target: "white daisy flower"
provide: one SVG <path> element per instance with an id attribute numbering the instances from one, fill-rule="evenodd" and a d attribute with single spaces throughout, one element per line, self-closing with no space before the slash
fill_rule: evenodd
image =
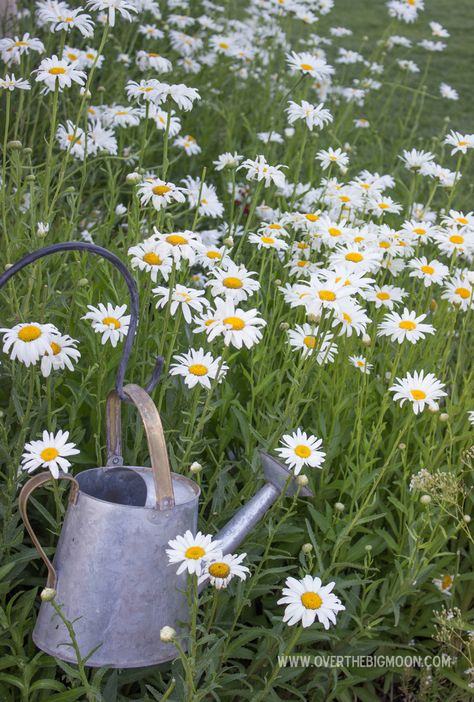
<path id="1" fill-rule="evenodd" d="M 191 231 L 187 230 L 166 234 L 159 232 L 154 226 L 154 233 L 150 239 L 156 242 L 160 245 L 158 250 L 163 252 L 163 255 L 171 256 L 179 267 L 183 259 L 188 261 L 191 266 L 195 263 L 197 255 L 203 253 L 205 248 L 202 243 L 200 235 Z"/>
<path id="2" fill-rule="evenodd" d="M 167 281 L 172 268 L 172 259 L 171 255 L 165 255 L 156 240 L 152 239 L 148 239 L 143 242 L 129 248 L 127 253 L 131 258 L 131 264 L 132 268 L 137 268 L 150 274 L 151 282 L 156 282 L 159 274 Z"/>
<path id="3" fill-rule="evenodd" d="M 378 286 L 380 285 L 374 285 L 371 289 L 364 291 L 363 296 L 367 301 L 374 302 L 377 310 L 381 307 L 385 307 L 391 310 L 397 305 L 402 302 L 404 297 L 408 295 L 406 291 L 399 287 L 388 285 Z"/>
<path id="4" fill-rule="evenodd" d="M 301 622 L 303 629 L 311 626 L 317 618 L 327 631 L 332 624 L 336 624 L 336 614 L 340 611 L 344 611 L 345 607 L 332 592 L 335 585 L 334 581 L 323 587 L 321 579 L 307 574 L 301 581 L 291 577 L 287 578 L 285 582 L 286 587 L 282 591 L 283 597 L 276 603 L 286 605 L 283 621 L 292 626 Z"/>
<path id="5" fill-rule="evenodd" d="M 186 353 L 173 356 L 175 363 L 171 365 L 169 371 L 171 375 L 178 375 L 182 376 L 187 387 L 192 388 L 198 384 L 208 389 L 211 389 L 211 380 L 215 380 L 219 371 L 219 383 L 225 376 L 229 366 L 225 362 L 221 364 L 221 357 L 214 358 L 210 352 L 205 352 L 203 348 L 197 350 L 191 349 Z"/>
<path id="6" fill-rule="evenodd" d="M 297 53 L 293 51 L 291 54 L 287 54 L 287 62 L 294 73 L 295 72 L 300 72 L 304 74 L 307 74 L 320 81 L 329 78 L 334 72 L 334 68 L 328 64 L 327 64 L 325 60 L 307 52 Z"/>
<path id="7" fill-rule="evenodd" d="M 298 428 L 294 433 L 283 435 L 281 442 L 281 446 L 274 451 L 286 462 L 294 472 L 297 476 L 304 467 L 308 466 L 314 468 L 322 468 L 326 454 L 319 450 L 322 445 L 322 440 L 313 435 L 309 435 Z"/>
<path id="8" fill-rule="evenodd" d="M 299 104 L 293 101 L 289 101 L 289 106 L 287 109 L 289 123 L 291 124 L 300 119 L 304 120 L 309 129 L 312 131 L 314 127 L 322 129 L 325 125 L 333 121 L 333 117 L 330 111 L 324 108 L 324 104 L 314 105 L 304 100 Z"/>
<path id="9" fill-rule="evenodd" d="M 278 251 L 283 251 L 287 249 L 289 245 L 284 240 L 274 236 L 272 236 L 264 232 L 262 233 L 254 234 L 250 234 L 248 239 L 249 243 L 256 244 L 259 250 L 264 249 L 274 249 Z"/>
<path id="10" fill-rule="evenodd" d="M 174 539 L 170 540 L 168 544 L 170 548 L 166 549 L 168 559 L 170 564 L 180 564 L 177 570 L 178 575 L 186 571 L 191 574 L 201 575 L 203 563 L 204 559 L 214 558 L 218 559 L 222 557 L 222 553 L 219 541 L 212 541 L 212 536 L 203 534 L 199 531 L 194 537 L 190 530 L 187 530 L 184 535 L 179 535 Z"/>
<path id="11" fill-rule="evenodd" d="M 427 315 L 424 314 L 417 316 L 415 311 L 410 311 L 405 307 L 403 313 L 399 315 L 396 311 L 385 316 L 383 320 L 379 325 L 377 335 L 380 336 L 390 336 L 392 341 L 397 341 L 400 345 L 405 339 L 413 343 L 417 343 L 420 339 L 424 339 L 426 334 L 434 334 L 436 329 L 431 325 L 422 323 Z"/>
<path id="12" fill-rule="evenodd" d="M 155 177 L 149 177 L 137 186 L 138 193 L 142 205 L 147 205 L 150 201 L 154 208 L 158 211 L 167 206 L 176 202 L 185 202 L 185 193 L 184 189 L 170 182 L 167 182 Z"/>
<path id="13" fill-rule="evenodd" d="M 156 306 L 158 308 L 164 308 L 170 301 L 170 312 L 173 317 L 176 313 L 181 308 L 185 322 L 190 323 L 193 319 L 193 312 L 200 314 L 209 303 L 204 297 L 204 291 L 186 287 L 178 283 L 173 290 L 160 286 L 151 290 L 158 299 Z"/>
<path id="14" fill-rule="evenodd" d="M 101 12 L 107 13 L 108 22 L 111 28 L 115 26 L 116 11 L 118 12 L 122 18 L 128 21 L 132 21 L 131 11 L 135 13 L 138 11 L 136 6 L 127 0 L 89 0 L 87 3 L 87 7 L 93 10 L 97 10 Z"/>
<path id="15" fill-rule="evenodd" d="M 411 270 L 410 277 L 422 278 L 425 287 L 428 287 L 433 284 L 441 284 L 445 278 L 449 273 L 449 267 L 437 260 L 428 261 L 426 257 L 419 257 L 408 262 L 408 266 Z"/>
<path id="16" fill-rule="evenodd" d="M 91 320 L 94 331 L 102 335 L 101 343 L 104 344 L 109 341 L 115 349 L 118 342 L 123 340 L 128 332 L 130 321 L 130 315 L 124 315 L 128 305 L 115 306 L 110 303 L 106 305 L 99 303 L 98 308 L 88 304 L 89 312 L 81 319 Z"/>
<path id="17" fill-rule="evenodd" d="M 86 74 L 82 71 L 77 69 L 76 65 L 63 59 L 59 59 L 55 54 L 50 58 L 46 58 L 42 60 L 38 68 L 32 73 L 36 73 L 36 81 L 45 83 L 45 91 L 54 91 L 57 85 L 60 92 L 66 87 L 71 87 L 73 81 L 82 86 L 86 78 Z"/>
<path id="18" fill-rule="evenodd" d="M 472 306 L 474 289 L 467 277 L 465 277 L 460 273 L 454 275 L 445 285 L 444 291 L 441 295 L 442 299 L 447 299 L 451 304 L 464 311 L 468 310 Z"/>
<path id="19" fill-rule="evenodd" d="M 454 583 L 454 576 L 448 574 L 443 576 L 439 579 L 433 579 L 432 582 L 443 594 L 448 596 L 452 594 L 451 590 Z"/>
<path id="20" fill-rule="evenodd" d="M 58 479 L 60 470 L 66 473 L 71 464 L 65 457 L 81 453 L 72 442 L 68 443 L 69 432 L 58 431 L 56 434 L 44 430 L 42 440 L 35 440 L 25 444 L 24 450 L 21 461 L 21 469 L 30 473 L 41 467 L 48 468 L 54 478 Z"/>
<path id="21" fill-rule="evenodd" d="M 448 394 L 442 390 L 446 386 L 435 378 L 434 373 L 429 373 L 425 376 L 423 369 L 419 374 L 416 370 L 413 374 L 408 373 L 404 379 L 396 378 L 396 383 L 390 387 L 390 391 L 394 393 L 394 401 L 400 400 L 401 407 L 407 400 L 413 403 L 413 410 L 415 414 L 421 413 L 427 404 L 429 408 L 437 409 L 437 400 Z"/>
<path id="22" fill-rule="evenodd" d="M 3 344 L 3 352 L 10 355 L 11 360 L 17 359 L 27 367 L 36 364 L 39 359 L 45 354 L 51 354 L 51 344 L 53 336 L 60 333 L 53 324 L 39 324 L 35 322 L 17 324 L 11 329 L 4 328 L 0 329 L 0 333 L 4 333 Z"/>
<path id="23" fill-rule="evenodd" d="M 49 377 L 52 370 L 62 370 L 66 368 L 71 371 L 75 370 L 73 363 L 77 362 L 81 355 L 79 351 L 76 347 L 79 342 L 68 335 L 58 334 L 51 335 L 51 344 L 50 342 L 51 351 L 43 355 L 41 359 L 41 372 L 44 377 Z"/>
<path id="24" fill-rule="evenodd" d="M 214 302 L 216 306 L 215 311 L 210 311 L 207 319 L 196 320 L 202 323 L 193 331 L 206 331 L 209 341 L 222 335 L 226 346 L 230 345 L 239 349 L 243 346 L 250 348 L 259 342 L 262 337 L 261 327 L 266 326 L 266 321 L 259 317 L 257 309 L 243 310 L 236 307 L 234 300 L 216 298 Z"/>
<path id="25" fill-rule="evenodd" d="M 210 559 L 205 559 L 202 569 L 202 573 L 198 582 L 201 583 L 205 581 L 209 578 L 211 585 L 218 589 L 222 589 L 226 588 L 233 577 L 237 577 L 241 580 L 245 580 L 250 572 L 249 567 L 240 564 L 246 558 L 247 554 L 243 553 L 239 555 L 227 554 L 219 558 L 216 556 Z"/>
<path id="26" fill-rule="evenodd" d="M 220 171 L 226 168 L 237 168 L 244 157 L 240 155 L 236 152 L 233 153 L 229 152 L 224 152 L 218 156 L 217 160 L 213 161 L 216 170 Z"/>
<path id="27" fill-rule="evenodd" d="M 321 334 L 318 327 L 305 322 L 303 325 L 296 325 L 296 328 L 288 330 L 289 343 L 293 348 L 302 350 L 303 357 L 310 356 L 315 354 L 317 363 L 321 365 L 334 362 L 335 356 L 338 352 L 338 348 L 336 344 L 332 342 L 333 334 L 329 332 Z"/>
<path id="28" fill-rule="evenodd" d="M 337 165 L 342 172 L 346 172 L 349 161 L 348 154 L 344 152 L 341 148 L 334 149 L 330 147 L 326 150 L 322 150 L 318 151 L 315 158 L 319 161 L 323 170 L 326 170 L 333 164 Z"/>
<path id="29" fill-rule="evenodd" d="M 207 286 L 209 286 L 213 297 L 223 296 L 237 303 L 247 299 L 255 292 L 260 289 L 260 283 L 251 276 L 257 275 L 255 272 L 249 271 L 242 265 L 237 265 L 230 261 L 225 270 L 221 268 L 215 268 L 212 272 L 213 278 L 208 281 Z"/>
<path id="30" fill-rule="evenodd" d="M 370 374 L 373 367 L 373 364 L 368 363 L 366 358 L 362 356 L 358 355 L 352 355 L 354 356 L 349 356 L 349 360 L 352 365 L 356 368 L 360 370 L 364 374 Z"/>

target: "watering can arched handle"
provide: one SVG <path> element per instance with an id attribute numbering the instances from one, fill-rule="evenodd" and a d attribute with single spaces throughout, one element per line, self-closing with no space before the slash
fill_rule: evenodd
<path id="1" fill-rule="evenodd" d="M 57 575 L 54 567 L 40 543 L 30 523 L 27 511 L 28 501 L 31 495 L 37 488 L 54 479 L 50 472 L 46 471 L 38 474 L 28 480 L 22 488 L 19 497 L 19 508 L 21 516 L 32 541 L 48 570 L 48 574 L 46 587 L 55 589 L 57 580 Z M 58 478 L 70 481 L 71 485 L 69 496 L 69 502 L 74 503 L 76 502 L 79 489 L 79 485 L 77 481 L 73 476 L 60 471 Z"/>
<path id="2" fill-rule="evenodd" d="M 139 412 L 146 434 L 155 488 L 156 500 L 156 505 L 159 510 L 171 509 L 175 503 L 169 462 L 164 433 L 159 413 L 152 399 L 142 387 L 134 384 L 129 384 L 123 387 L 125 398 L 133 403 Z M 108 394 L 106 411 L 107 417 L 107 464 L 110 468 L 123 465 L 121 433 L 121 400 L 118 393 L 114 390 Z"/>

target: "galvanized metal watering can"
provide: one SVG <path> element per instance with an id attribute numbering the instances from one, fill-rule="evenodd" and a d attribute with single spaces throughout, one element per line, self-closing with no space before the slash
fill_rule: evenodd
<path id="1" fill-rule="evenodd" d="M 199 486 L 188 478 L 170 472 L 167 450 L 159 414 L 148 392 L 157 382 L 161 365 L 158 361 L 147 390 L 133 384 L 122 385 L 138 316 L 138 296 L 134 282 L 125 266 L 110 252 L 90 244 L 69 242 L 43 249 L 21 260 L 0 278 L 0 287 L 16 272 L 37 258 L 62 250 L 84 249 L 105 257 L 117 266 L 127 280 L 132 300 L 132 317 L 117 376 L 116 389 L 110 393 L 107 402 L 107 466 L 83 471 L 75 477 L 62 473 L 59 477 L 71 482 L 68 507 L 52 564 L 41 546 L 28 518 L 27 505 L 32 492 L 52 478 L 49 472 L 35 475 L 22 488 L 19 500 L 21 513 L 27 529 L 48 570 L 47 586 L 56 590 L 56 601 L 73 627 L 82 658 L 88 657 L 86 665 L 131 668 L 159 664 L 177 657 L 173 646 L 160 642 L 160 631 L 165 624 L 179 629 L 187 622 L 186 573 L 176 576 L 176 567 L 168 564 L 165 551 L 170 540 L 188 529 L 195 533 L 197 529 Z M 236 548 L 281 494 L 295 494 L 297 487 L 288 471 L 268 454 L 261 453 L 266 483 L 231 519 L 215 538 L 220 540 L 224 554 Z M 69 662 L 77 662 L 67 629 L 49 602 L 42 602 L 33 636 L 36 645 L 45 652 Z M 121 401 L 133 402 L 140 414 L 148 444 L 151 467 L 123 465 L 121 438 Z M 300 488 L 299 495 L 312 496 L 307 488 Z"/>

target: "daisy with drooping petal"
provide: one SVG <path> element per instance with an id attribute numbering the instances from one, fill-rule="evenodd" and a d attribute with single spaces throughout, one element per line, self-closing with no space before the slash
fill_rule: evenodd
<path id="1" fill-rule="evenodd" d="M 230 299 L 224 299 L 216 298 L 214 301 L 216 306 L 215 310 L 211 312 L 206 320 L 202 320 L 204 326 L 194 330 L 196 332 L 203 330 L 207 333 L 209 342 L 221 335 L 224 337 L 224 344 L 227 346 L 231 345 L 239 349 L 243 346 L 250 348 L 261 340 L 262 336 L 261 328 L 266 325 L 266 321 L 259 316 L 257 309 L 243 310 L 235 306 L 235 302 Z"/>
<path id="2" fill-rule="evenodd" d="M 118 12 L 122 18 L 128 21 L 132 21 L 131 11 L 135 13 L 138 11 L 136 6 L 127 0 L 89 0 L 87 3 L 87 7 L 93 10 L 96 10 L 107 13 L 109 26 L 114 28 L 115 22 L 116 12 Z"/>
<path id="3" fill-rule="evenodd" d="M 447 282 L 441 297 L 448 300 L 453 305 L 459 309 L 465 311 L 471 307 L 474 299 L 474 289 L 468 278 L 461 273 L 457 273 L 451 278 Z"/>
<path id="4" fill-rule="evenodd" d="M 195 537 L 189 529 L 183 535 L 179 535 L 167 543 L 169 547 L 166 551 L 168 558 L 170 564 L 180 564 L 177 570 L 177 575 L 186 571 L 191 574 L 201 575 L 203 563 L 204 559 L 216 558 L 217 559 L 221 558 L 222 554 L 219 541 L 213 541 L 211 535 L 205 535 L 198 531 Z"/>
<path id="5" fill-rule="evenodd" d="M 396 383 L 390 387 L 390 391 L 394 393 L 394 401 L 400 400 L 401 407 L 407 400 L 413 403 L 413 410 L 415 414 L 422 412 L 427 404 L 432 409 L 437 409 L 437 400 L 448 394 L 442 389 L 446 386 L 437 379 L 433 373 L 424 374 L 423 370 L 419 372 L 408 373 L 404 379 L 396 378 Z"/>
<path id="6" fill-rule="evenodd" d="M 372 367 L 373 369 L 373 364 L 368 363 L 365 357 L 358 355 L 349 356 L 349 360 L 352 365 L 356 368 L 360 370 L 364 374 L 370 374 Z"/>
<path id="7" fill-rule="evenodd" d="M 77 69 L 76 65 L 54 55 L 50 58 L 46 58 L 41 61 L 39 68 L 34 71 L 36 74 L 36 81 L 45 83 L 45 91 L 54 91 L 57 85 L 60 92 L 66 87 L 71 87 L 73 81 L 82 86 L 86 78 L 86 74 L 82 71 Z"/>
<path id="8" fill-rule="evenodd" d="M 301 105 L 290 100 L 287 110 L 289 123 L 291 124 L 300 119 L 304 120 L 309 129 L 312 131 L 315 126 L 321 129 L 327 124 L 333 121 L 333 117 L 330 111 L 324 108 L 324 104 L 313 105 L 305 100 L 303 100 Z"/>
<path id="9" fill-rule="evenodd" d="M 175 263 L 179 266 L 184 258 L 191 266 L 195 263 L 197 255 L 202 253 L 205 249 L 199 234 L 193 232 L 189 230 L 168 233 L 161 233 L 154 226 L 154 233 L 150 239 L 156 242 L 159 246 L 158 250 L 163 252 L 163 255 L 172 257 Z"/>
<path id="10" fill-rule="evenodd" d="M 184 189 L 170 182 L 167 182 L 155 177 L 148 177 L 137 188 L 140 199 L 142 205 L 146 205 L 150 202 L 157 211 L 175 202 L 185 202 L 185 198 Z"/>
<path id="11" fill-rule="evenodd" d="M 295 475 L 298 475 L 304 467 L 321 468 L 325 458 L 326 454 L 319 450 L 322 445 L 322 440 L 313 435 L 309 435 L 298 428 L 295 432 L 283 436 L 281 440 L 281 446 L 275 450 L 278 454 L 293 471 Z"/>
<path id="12" fill-rule="evenodd" d="M 3 346 L 3 352 L 10 355 L 11 360 L 17 359 L 27 367 L 36 364 L 39 359 L 45 354 L 51 354 L 51 343 L 53 335 L 59 333 L 54 324 L 39 324 L 35 322 L 29 323 L 21 323 L 16 325 L 10 329 L 0 329 L 0 333 L 4 333 Z"/>
<path id="13" fill-rule="evenodd" d="M 453 146 L 453 148 L 451 151 L 451 156 L 457 153 L 466 154 L 468 150 L 474 148 L 474 135 L 471 134 L 463 135 L 461 133 L 451 130 L 450 134 L 445 137 L 444 142 L 445 144 Z"/>
<path id="14" fill-rule="evenodd" d="M 449 267 L 439 261 L 435 260 L 428 261 L 426 257 L 419 257 L 408 262 L 408 266 L 411 270 L 410 277 L 422 278 L 425 287 L 428 287 L 433 284 L 441 284 L 445 278 L 449 273 Z"/>
<path id="15" fill-rule="evenodd" d="M 169 255 L 165 255 L 162 250 L 159 252 L 159 244 L 153 239 L 148 239 L 137 245 L 133 246 L 128 249 L 128 254 L 131 258 L 131 264 L 132 268 L 137 268 L 150 274 L 151 282 L 156 282 L 159 274 L 167 281 L 171 271 L 173 258 Z"/>
<path id="16" fill-rule="evenodd" d="M 293 348 L 302 350 L 303 357 L 316 355 L 316 360 L 319 365 L 333 362 L 338 351 L 337 345 L 332 342 L 333 334 L 329 332 L 320 333 L 319 327 L 305 323 L 302 325 L 296 325 L 296 328 L 288 330 L 289 343 Z"/>
<path id="17" fill-rule="evenodd" d="M 106 306 L 102 303 L 99 303 L 98 308 L 88 304 L 89 312 L 81 319 L 91 320 L 94 331 L 102 335 L 101 343 L 104 344 L 109 341 L 115 349 L 118 342 L 122 340 L 128 332 L 130 321 L 130 315 L 124 314 L 127 309 L 127 305 L 115 306 L 108 302 Z"/>
<path id="18" fill-rule="evenodd" d="M 406 339 L 412 343 L 415 343 L 421 339 L 424 339 L 426 334 L 434 334 L 436 329 L 431 325 L 422 323 L 427 315 L 424 314 L 417 316 L 415 311 L 410 311 L 405 307 L 403 313 L 399 315 L 396 311 L 385 316 L 383 321 L 379 324 L 378 336 L 390 336 L 391 340 L 401 343 Z"/>
<path id="19" fill-rule="evenodd" d="M 212 272 L 213 278 L 208 281 L 207 285 L 210 287 L 213 297 L 218 297 L 223 296 L 232 300 L 237 303 L 247 299 L 255 292 L 260 289 L 260 283 L 251 276 L 256 276 L 256 272 L 249 271 L 242 265 L 237 265 L 230 261 L 225 270 L 221 268 L 215 268 Z"/>
<path id="20" fill-rule="evenodd" d="M 283 166 L 280 165 L 272 166 L 268 163 L 263 155 L 259 155 L 254 159 L 246 159 L 237 170 L 239 170 L 243 168 L 247 170 L 247 180 L 256 180 L 259 182 L 263 181 L 266 187 L 269 187 L 272 183 L 279 187 L 283 187 L 286 182 L 285 176 L 280 170 Z"/>
<path id="21" fill-rule="evenodd" d="M 41 372 L 44 377 L 49 377 L 52 370 L 62 370 L 67 367 L 70 372 L 74 370 L 73 362 L 77 362 L 81 355 L 77 347 L 78 341 L 67 335 L 53 333 L 51 337 L 50 352 L 43 355 L 41 359 Z"/>
<path id="22" fill-rule="evenodd" d="M 222 381 L 228 369 L 228 365 L 222 361 L 221 357 L 214 358 L 210 352 L 205 352 L 203 348 L 196 350 L 190 348 L 189 352 L 174 356 L 172 360 L 176 361 L 170 367 L 169 371 L 171 375 L 178 375 L 182 376 L 187 387 L 192 388 L 198 384 L 208 389 L 211 389 L 211 380 L 215 380 L 219 372 L 218 382 Z"/>
<path id="23" fill-rule="evenodd" d="M 236 152 L 233 153 L 229 152 L 224 152 L 218 156 L 217 160 L 213 161 L 216 171 L 221 171 L 227 168 L 237 168 L 244 157 L 240 155 Z"/>
<path id="24" fill-rule="evenodd" d="M 334 149 L 330 147 L 326 150 L 322 150 L 318 151 L 315 158 L 319 161 L 323 170 L 327 170 L 332 164 L 337 165 L 342 172 L 346 172 L 349 161 L 348 155 L 340 148 Z"/>
<path id="25" fill-rule="evenodd" d="M 237 577 L 241 580 L 245 580 L 250 572 L 249 567 L 241 565 L 242 561 L 246 558 L 247 554 L 243 553 L 239 555 L 227 554 L 220 557 L 215 556 L 209 559 L 206 558 L 203 564 L 202 573 L 199 578 L 198 582 L 201 583 L 209 579 L 211 585 L 218 589 L 222 589 L 226 588 L 233 577 Z"/>
<path id="26" fill-rule="evenodd" d="M 454 576 L 448 574 L 443 576 L 439 579 L 433 579 L 432 582 L 438 589 L 442 593 L 448 596 L 452 594 L 451 590 L 454 583 Z"/>
<path id="27" fill-rule="evenodd" d="M 28 81 L 20 78 L 18 79 L 14 77 L 16 76 L 12 73 L 11 75 L 6 74 L 5 78 L 1 79 L 0 77 L 0 89 L 12 91 L 16 89 L 25 90 L 30 90 L 31 86 Z"/>
<path id="28" fill-rule="evenodd" d="M 297 53 L 293 51 L 291 54 L 287 54 L 287 62 L 293 71 L 309 75 L 321 81 L 330 77 L 334 72 L 334 68 L 328 64 L 324 59 L 319 58 L 308 52 Z"/>
<path id="29" fill-rule="evenodd" d="M 69 432 L 58 431 L 56 434 L 43 430 L 42 440 L 33 440 L 25 445 L 21 461 L 21 469 L 30 473 L 41 467 L 48 468 L 54 478 L 58 479 L 60 470 L 66 473 L 71 464 L 65 457 L 81 453 L 72 442 L 68 443 Z"/>
<path id="30" fill-rule="evenodd" d="M 163 308 L 170 302 L 170 313 L 173 317 L 179 308 L 182 310 L 183 316 L 187 323 L 191 323 L 193 316 L 193 312 L 200 314 L 209 303 L 204 297 L 204 291 L 186 287 L 178 283 L 173 290 L 162 286 L 152 289 L 153 294 L 158 298 L 156 305 L 157 308 Z"/>
<path id="31" fill-rule="evenodd" d="M 292 626 L 301 622 L 304 629 L 310 626 L 317 620 L 328 630 L 332 624 L 336 624 L 336 614 L 345 609 L 338 597 L 332 593 L 335 584 L 334 581 L 323 587 L 321 579 L 307 574 L 301 581 L 291 577 L 287 578 L 285 582 L 286 587 L 282 591 L 283 597 L 276 603 L 286 605 L 283 621 Z"/>

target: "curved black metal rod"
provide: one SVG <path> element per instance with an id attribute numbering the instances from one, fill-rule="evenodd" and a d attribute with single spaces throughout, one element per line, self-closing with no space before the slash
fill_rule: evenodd
<path id="1" fill-rule="evenodd" d="M 72 241 L 51 245 L 30 253 L 18 261 L 0 276 L 0 289 L 18 272 L 31 263 L 46 256 L 62 251 L 76 250 L 80 251 L 84 250 L 95 254 L 111 262 L 121 273 L 127 284 L 130 296 L 131 310 L 129 329 L 124 344 L 116 376 L 116 390 L 121 400 L 127 400 L 123 390 L 126 368 L 129 360 L 137 327 L 139 312 L 139 297 L 136 282 L 123 262 L 114 254 L 102 247 L 86 242 L 78 242 Z M 146 392 L 151 392 L 158 382 L 163 364 L 163 357 L 158 357 L 150 380 L 146 388 Z"/>

